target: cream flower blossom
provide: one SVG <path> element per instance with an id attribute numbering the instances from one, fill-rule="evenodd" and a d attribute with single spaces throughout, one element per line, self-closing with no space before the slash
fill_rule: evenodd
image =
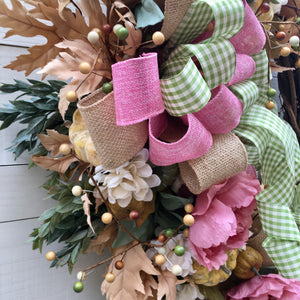
<path id="1" fill-rule="evenodd" d="M 182 269 L 180 276 L 184 277 L 192 274 L 196 272 L 193 268 L 192 264 L 193 264 L 192 258 L 196 259 L 195 258 L 189 246 L 187 238 L 184 238 L 183 234 L 178 234 L 168 241 L 168 243 L 164 246 L 165 252 L 164 256 L 166 257 L 166 262 L 160 266 L 162 270 L 169 270 L 171 273 L 173 265 L 180 265 Z M 151 248 L 146 251 L 147 256 L 152 260 L 161 247 L 160 246 Z M 176 245 L 181 245 L 185 248 L 185 252 L 183 256 L 178 256 L 174 253 L 174 249 Z M 154 240 L 150 242 L 152 243 L 160 245 L 160 241 Z"/>
<path id="2" fill-rule="evenodd" d="M 197 299 L 204 300 L 205 298 L 200 292 L 197 286 L 193 286 L 189 284 L 182 284 L 176 286 L 177 293 L 176 294 L 176 300 L 185 300 L 190 299 L 188 300 L 193 300 Z"/>
<path id="3" fill-rule="evenodd" d="M 143 201 L 150 202 L 153 198 L 153 193 L 151 188 L 158 186 L 161 182 L 159 177 L 152 173 L 152 168 L 147 163 L 149 156 L 148 150 L 144 148 L 132 159 L 115 169 L 105 170 L 100 166 L 95 167 L 95 174 L 93 177 L 97 183 L 104 197 L 106 197 L 111 204 L 115 204 L 117 202 L 120 207 L 127 207 L 132 199 L 133 198 L 138 201 Z M 99 197 L 97 190 L 95 190 L 94 195 L 95 197 Z M 89 184 L 94 185 L 92 179 L 89 179 Z"/>

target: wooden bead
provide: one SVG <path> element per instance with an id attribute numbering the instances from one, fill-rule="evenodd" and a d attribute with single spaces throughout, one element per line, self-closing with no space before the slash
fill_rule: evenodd
<path id="1" fill-rule="evenodd" d="M 165 37 L 163 33 L 159 31 L 155 32 L 152 36 L 152 40 L 155 45 L 160 45 L 164 43 L 165 39 Z"/>
<path id="2" fill-rule="evenodd" d="M 115 275 L 112 273 L 108 273 L 105 275 L 105 279 L 108 283 L 112 283 L 115 279 Z"/>
<path id="3" fill-rule="evenodd" d="M 124 265 L 123 261 L 119 260 L 115 262 L 115 267 L 117 270 L 121 270 L 124 266 Z"/>
<path id="4" fill-rule="evenodd" d="M 183 230 L 183 236 L 187 238 L 189 237 L 189 229 L 187 228 Z"/>
<path id="5" fill-rule="evenodd" d="M 297 68 L 300 68 L 300 57 L 295 64 L 296 69 Z"/>
<path id="6" fill-rule="evenodd" d="M 73 90 L 71 90 L 66 93 L 66 97 L 67 101 L 71 102 L 71 103 L 76 101 L 78 97 L 76 92 Z"/>
<path id="7" fill-rule="evenodd" d="M 183 223 L 187 226 L 191 226 L 193 225 L 195 221 L 193 216 L 190 214 L 186 214 L 183 219 Z"/>
<path id="8" fill-rule="evenodd" d="M 166 258 L 161 254 L 157 254 L 155 257 L 155 263 L 160 266 L 161 265 L 165 263 L 166 262 Z"/>
<path id="9" fill-rule="evenodd" d="M 70 144 L 62 143 L 64 144 L 61 144 L 59 148 L 59 152 L 63 155 L 67 155 L 71 153 L 71 148 Z"/>
<path id="10" fill-rule="evenodd" d="M 290 56 L 289 55 L 291 51 L 289 47 L 282 47 L 280 51 L 280 55 L 284 57 Z"/>
<path id="11" fill-rule="evenodd" d="M 87 62 L 83 62 L 81 63 L 80 63 L 79 67 L 79 71 L 83 74 L 88 74 L 91 70 L 91 65 Z"/>
<path id="12" fill-rule="evenodd" d="M 46 253 L 46 258 L 48 261 L 52 261 L 56 259 L 56 253 L 54 251 L 50 251 Z"/>
<path id="13" fill-rule="evenodd" d="M 184 207 L 185 212 L 188 213 L 192 213 L 194 211 L 194 207 L 193 204 L 189 203 L 190 204 L 186 204 Z"/>
<path id="14" fill-rule="evenodd" d="M 101 220 L 104 224 L 110 224 L 112 221 L 113 217 L 111 213 L 107 212 L 103 214 L 102 213 Z"/>
<path id="15" fill-rule="evenodd" d="M 275 106 L 274 102 L 272 101 L 267 101 L 265 106 L 266 106 L 267 109 L 272 110 Z"/>

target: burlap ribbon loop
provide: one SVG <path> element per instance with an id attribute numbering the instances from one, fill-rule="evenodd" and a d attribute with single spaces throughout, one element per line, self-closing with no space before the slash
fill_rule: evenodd
<path id="1" fill-rule="evenodd" d="M 230 132 L 225 134 L 215 135 L 213 137 L 213 144 L 209 151 L 204 155 L 198 158 L 183 162 L 179 164 L 181 177 L 186 185 L 193 194 L 199 194 L 210 187 L 212 185 L 218 183 L 235 175 L 247 169 L 247 153 L 244 146 L 237 136 Z"/>
<path id="2" fill-rule="evenodd" d="M 114 102 L 114 93 L 112 92 L 106 96 L 101 90 L 98 90 L 79 101 L 78 108 L 86 125 L 96 149 L 97 155 L 102 166 L 106 169 L 116 168 L 129 160 L 143 148 L 148 138 L 148 132 L 147 121 L 140 122 L 140 123 L 128 126 L 117 126 L 116 123 L 115 107 Z"/>

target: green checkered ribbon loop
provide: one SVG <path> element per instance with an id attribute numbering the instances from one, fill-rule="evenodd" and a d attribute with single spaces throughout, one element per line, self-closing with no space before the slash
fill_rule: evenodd
<path id="1" fill-rule="evenodd" d="M 254 165 L 261 170 L 263 183 L 269 186 L 256 196 L 257 203 L 263 228 L 268 237 L 264 241 L 263 245 L 267 252 L 282 275 L 288 278 L 300 278 L 300 234 L 291 206 L 295 197 L 295 184 L 300 178 L 298 173 L 300 152 L 295 133 L 293 131 L 290 126 L 264 107 L 254 104 L 242 115 L 239 125 L 233 130 L 245 143 L 247 151 L 249 164 Z"/>
<path id="2" fill-rule="evenodd" d="M 235 71 L 236 63 L 236 55 L 233 45 L 227 40 L 240 31 L 243 26 L 244 20 L 244 6 L 242 1 L 238 0 L 233 0 L 229 2 L 226 0 L 218 0 L 214 1 L 204 0 L 199 0 L 192 3 L 191 6 L 174 34 L 169 41 L 168 46 L 170 48 L 177 46 L 173 51 L 166 62 L 161 68 L 162 77 L 161 82 L 162 95 L 165 107 L 169 114 L 176 116 L 180 116 L 201 110 L 207 103 L 211 96 L 210 90 L 223 83 L 227 83 L 232 77 Z M 211 20 L 215 21 L 214 31 L 212 36 L 198 44 L 185 44 L 191 42 L 201 34 Z M 191 58 L 196 59 L 200 64 L 203 76 Z"/>

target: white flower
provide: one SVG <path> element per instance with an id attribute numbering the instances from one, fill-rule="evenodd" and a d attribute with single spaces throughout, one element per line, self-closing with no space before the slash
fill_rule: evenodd
<path id="1" fill-rule="evenodd" d="M 184 284 L 180 285 L 177 285 L 176 288 L 177 291 L 176 296 L 176 300 L 193 300 L 197 299 L 204 300 L 205 298 L 200 292 L 197 286 L 193 286 L 189 284 Z"/>
<path id="2" fill-rule="evenodd" d="M 93 177 L 99 186 L 101 192 L 108 200 L 112 204 L 118 203 L 120 207 L 127 207 L 132 199 L 133 197 L 138 201 L 151 201 L 153 198 L 153 193 L 151 188 L 160 185 L 160 178 L 156 175 L 152 173 L 152 168 L 147 163 L 149 156 L 148 149 L 142 149 L 136 156 L 116 169 L 105 170 L 100 166 L 95 167 L 95 174 Z M 99 198 L 98 191 L 94 191 L 94 196 Z M 94 186 L 93 181 L 89 178 L 89 183 Z"/>
<path id="3" fill-rule="evenodd" d="M 275 4 L 275 3 L 270 2 L 270 6 L 272 7 L 274 14 L 275 14 L 280 12 L 281 8 L 282 5 L 286 5 L 288 2 L 288 0 L 276 0 L 280 3 Z"/>
<path id="4" fill-rule="evenodd" d="M 162 270 L 169 270 L 171 273 L 173 265 L 180 265 L 182 269 L 182 273 L 181 276 L 184 277 L 192 274 L 196 272 L 193 268 L 192 263 L 192 256 L 194 259 L 194 255 L 191 250 L 188 243 L 188 239 L 183 237 L 183 234 L 178 234 L 168 241 L 168 243 L 164 246 L 165 252 L 166 261 L 161 267 Z M 174 249 L 176 245 L 181 245 L 185 248 L 185 252 L 182 256 L 178 256 L 174 253 Z M 157 247 L 151 248 L 146 251 L 147 256 L 152 260 L 160 247 Z M 156 244 L 162 244 L 158 241 L 154 240 L 150 242 Z"/>

